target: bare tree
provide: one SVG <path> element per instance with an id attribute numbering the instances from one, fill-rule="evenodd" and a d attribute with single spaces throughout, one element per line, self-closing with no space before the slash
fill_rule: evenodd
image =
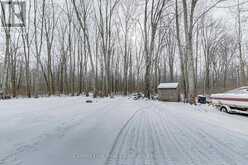
<path id="1" fill-rule="evenodd" d="M 95 67 L 93 60 L 93 57 L 91 47 L 89 36 L 88 24 L 87 23 L 89 14 L 89 10 L 90 2 L 88 1 L 84 1 L 80 0 L 80 4 L 79 2 L 81 8 L 77 7 L 76 1 L 74 0 L 72 0 L 72 1 L 77 18 L 84 35 L 84 45 L 87 45 L 87 51 L 89 55 L 90 61 L 92 72 L 92 73 L 96 75 L 95 72 L 96 72 Z M 93 84 L 94 95 L 96 98 L 96 84 L 97 79 L 95 76 Z"/>
<path id="2" fill-rule="evenodd" d="M 238 30 L 238 49 L 239 53 L 240 69 L 240 73 L 241 85 L 245 85 L 246 83 L 245 67 L 245 63 L 243 59 L 242 46 L 242 30 L 241 19 L 241 15 L 240 2 L 241 1 L 237 0 L 237 14 Z"/>
<path id="3" fill-rule="evenodd" d="M 46 12 L 44 20 L 44 30 L 46 43 L 47 59 L 47 79 L 48 85 L 47 83 L 48 92 L 49 96 L 55 94 L 55 85 L 52 67 L 52 58 L 54 39 L 55 33 L 55 29 L 57 25 L 58 21 L 58 18 L 56 18 L 55 11 L 55 5 L 53 0 L 50 0 L 50 6 L 45 9 L 47 9 Z"/>
<path id="4" fill-rule="evenodd" d="M 159 21 L 160 21 L 163 11 L 164 8 L 166 4 L 167 0 L 159 0 L 155 2 L 155 0 L 152 0 L 151 4 L 150 2 L 149 4 L 149 0 L 146 0 L 145 3 L 144 23 L 144 43 L 145 63 L 145 67 L 146 65 L 145 74 L 145 87 L 144 94 L 145 92 L 145 97 L 150 98 L 151 96 L 151 87 L 150 83 L 151 79 L 150 75 L 151 69 L 151 59 L 154 52 L 154 43 L 157 31 Z M 149 7 L 151 8 L 149 11 Z M 150 19 L 150 23 L 149 21 L 148 19 Z"/>
<path id="5" fill-rule="evenodd" d="M 45 9 L 46 0 L 43 0 L 42 3 L 41 10 L 41 20 L 39 25 L 38 14 L 38 5 L 36 0 L 33 1 L 34 15 L 34 23 L 33 21 L 34 29 L 34 40 L 35 48 L 36 66 L 36 74 L 34 77 L 34 84 L 37 85 L 38 81 L 39 74 L 40 70 L 40 66 L 42 71 L 44 77 L 47 84 L 48 82 L 44 69 L 43 65 L 41 61 L 41 56 L 43 43 L 44 27 Z M 34 91 L 36 98 L 38 95 L 38 87 L 33 87 L 35 88 Z M 39 29 L 40 26 L 40 31 Z"/>
<path id="6" fill-rule="evenodd" d="M 175 20 L 176 24 L 176 30 L 177 44 L 179 52 L 180 61 L 181 75 L 181 80 L 182 84 L 181 86 L 183 87 L 184 91 L 184 96 L 187 97 L 188 95 L 188 87 L 187 70 L 187 57 L 183 50 L 182 44 L 181 33 L 180 23 L 178 22 L 180 22 L 179 13 L 178 1 L 176 0 L 175 3 L 175 4 L 176 22 Z"/>
<path id="7" fill-rule="evenodd" d="M 3 15 L 1 21 L 3 28 L 4 26 L 5 40 L 5 52 L 4 59 L 3 72 L 1 80 L 2 80 L 0 86 L 1 84 L 1 88 L 3 93 L 4 98 L 7 94 L 8 72 L 9 63 L 10 59 L 10 53 L 11 35 L 11 31 L 9 23 L 11 19 L 11 18 L 10 14 L 8 18 L 6 18 L 7 16 L 5 12 L 5 10 L 3 5 L 1 2 L 1 8 Z"/>

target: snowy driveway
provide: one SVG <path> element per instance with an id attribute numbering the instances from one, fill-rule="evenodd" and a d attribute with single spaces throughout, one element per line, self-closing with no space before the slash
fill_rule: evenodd
<path id="1" fill-rule="evenodd" d="M 248 117 L 236 115 L 225 114 L 220 112 L 214 111 L 207 107 L 193 107 L 189 105 L 173 103 L 165 103 L 153 101 L 134 101 L 126 98 L 104 99 L 98 99 L 92 104 L 85 104 L 86 98 L 78 97 L 69 97 L 55 98 L 29 99 L 23 99 L 0 102 L 0 165 L 80 165 L 194 165 L 246 165 L 248 161 Z"/>

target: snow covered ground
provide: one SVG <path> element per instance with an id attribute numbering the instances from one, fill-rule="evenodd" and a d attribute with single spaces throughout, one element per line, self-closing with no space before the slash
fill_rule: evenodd
<path id="1" fill-rule="evenodd" d="M 4 101 L 0 101 L 0 165 L 7 165 L 84 165 L 246 165 L 248 161 L 248 116 L 224 114 L 206 106 L 192 106 L 180 103 L 167 103 L 155 101 L 148 101 L 142 100 L 134 101 L 130 99 L 122 97 L 118 97 L 114 99 L 97 99 L 91 104 L 84 103 L 87 98 L 81 97 L 51 97 L 53 98 L 30 99 L 21 99 Z"/>

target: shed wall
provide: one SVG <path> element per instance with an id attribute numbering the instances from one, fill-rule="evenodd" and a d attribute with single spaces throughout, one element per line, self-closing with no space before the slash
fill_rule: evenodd
<path id="1" fill-rule="evenodd" d="M 159 99 L 159 100 L 164 101 L 174 102 L 178 102 L 179 100 L 179 90 L 177 89 L 158 89 Z"/>

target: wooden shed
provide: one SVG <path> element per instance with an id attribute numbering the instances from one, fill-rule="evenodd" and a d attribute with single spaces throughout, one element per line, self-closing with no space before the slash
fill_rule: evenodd
<path id="1" fill-rule="evenodd" d="M 180 94 L 179 87 L 179 83 L 161 83 L 160 85 L 159 83 L 158 90 L 159 100 L 163 101 L 174 102 L 179 102 L 180 100 Z"/>

